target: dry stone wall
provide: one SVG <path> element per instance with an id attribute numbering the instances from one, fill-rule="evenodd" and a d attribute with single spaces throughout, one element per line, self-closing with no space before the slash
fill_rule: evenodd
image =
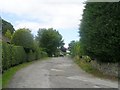
<path id="1" fill-rule="evenodd" d="M 99 63 L 95 61 L 91 61 L 91 65 L 95 68 L 99 70 L 104 73 L 109 75 L 118 77 L 118 63 Z"/>

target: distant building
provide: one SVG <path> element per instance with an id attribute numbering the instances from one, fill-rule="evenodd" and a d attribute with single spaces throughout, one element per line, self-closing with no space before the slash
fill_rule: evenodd
<path id="1" fill-rule="evenodd" d="M 3 41 L 9 44 L 10 44 L 10 39 L 6 37 L 2 34 L 2 18 L 0 16 L 0 41 Z"/>

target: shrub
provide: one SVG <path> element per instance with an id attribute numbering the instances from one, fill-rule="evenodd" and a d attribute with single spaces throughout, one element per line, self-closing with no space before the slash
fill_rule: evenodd
<path id="1" fill-rule="evenodd" d="M 92 2 L 87 2 L 85 6 L 84 13 L 83 11 L 83 16 L 81 21 L 82 21 L 80 25 L 79 31 L 80 37 L 80 41 L 81 41 L 84 53 L 86 55 L 90 56 L 91 58 L 95 58 L 97 60 L 101 62 L 119 62 L 120 60 L 120 28 L 119 21 L 120 17 L 115 17 L 118 16 L 119 16 L 120 12 L 120 10 L 119 12 L 120 7 L 119 3 L 112 2 L 112 3 L 105 2 L 105 3 L 98 2 L 90 3 Z"/>
<path id="2" fill-rule="evenodd" d="M 42 50 L 38 49 L 37 51 L 36 49 L 36 59 L 38 59 L 42 58 L 41 54 Z"/>
<path id="3" fill-rule="evenodd" d="M 3 43 L 2 46 L 3 50 L 2 51 L 3 60 L 2 58 L 2 69 L 4 70 L 8 69 L 11 65 L 10 63 L 11 59 L 11 50 L 9 49 L 11 49 L 9 45 L 5 43 Z"/>
<path id="4" fill-rule="evenodd" d="M 33 41 L 33 36 L 30 31 L 29 29 L 21 28 L 23 29 L 19 29 L 16 31 L 15 32 L 12 37 L 11 43 L 15 45 L 22 46 L 25 48 L 32 49 L 33 49 L 34 39 Z"/>
<path id="5" fill-rule="evenodd" d="M 36 59 L 36 52 L 33 52 L 31 49 L 30 51 L 27 55 L 27 61 L 32 61 Z"/>
<path id="6" fill-rule="evenodd" d="M 8 43 L 3 42 L 2 47 L 3 47 L 2 50 L 3 48 L 2 53 L 2 57 L 3 55 L 2 60 L 2 67 L 3 71 L 6 70 L 12 66 L 14 66 L 24 62 L 26 62 L 26 54 L 23 48 L 24 47 L 19 46 L 15 46 L 7 44 Z"/>
<path id="7" fill-rule="evenodd" d="M 3 43 L 1 46 L 3 46 L 2 49 L 2 72 L 3 72 L 11 67 L 25 62 L 30 61 L 36 60 L 44 57 L 47 57 L 47 53 L 43 51 L 40 49 L 36 49 L 35 51 L 31 50 L 29 51 L 31 52 L 26 53 L 23 47 L 21 46 L 16 46 L 8 44 L 4 42 Z"/>
<path id="8" fill-rule="evenodd" d="M 45 52 L 43 51 L 42 50 L 40 56 L 41 54 L 41 58 L 46 57 L 49 55 Z"/>
<path id="9" fill-rule="evenodd" d="M 71 41 L 69 45 L 69 50 L 72 57 L 79 56 L 83 55 L 81 53 L 81 51 L 80 42 L 78 41 Z"/>
<path id="10" fill-rule="evenodd" d="M 13 46 L 12 44 L 12 64 L 11 62 L 12 66 L 17 65 L 21 63 L 26 62 L 26 54 L 23 48 L 24 47 L 18 46 Z"/>
<path id="11" fill-rule="evenodd" d="M 0 73 L 2 69 L 2 42 L 0 40 Z"/>
<path id="12" fill-rule="evenodd" d="M 91 62 L 91 58 L 88 56 L 83 56 L 82 59 L 87 62 Z"/>

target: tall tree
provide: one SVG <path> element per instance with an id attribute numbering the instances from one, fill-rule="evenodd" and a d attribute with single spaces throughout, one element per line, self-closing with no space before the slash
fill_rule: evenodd
<path id="1" fill-rule="evenodd" d="M 21 29 L 16 30 L 12 37 L 11 43 L 15 45 L 24 46 L 22 47 L 32 49 L 34 45 L 33 46 L 34 43 L 33 36 L 30 31 L 30 30 L 25 28 L 21 28 Z"/>
<path id="2" fill-rule="evenodd" d="M 38 33 L 36 38 L 39 43 L 39 46 L 43 48 L 44 48 L 44 50 L 49 54 L 47 55 L 52 56 L 54 53 L 55 55 L 56 50 L 62 45 L 64 44 L 62 44 L 63 42 L 62 37 L 60 33 L 54 29 L 52 28 L 47 29 L 43 28 L 44 29 L 39 29 Z"/>
<path id="3" fill-rule="evenodd" d="M 68 46 L 69 46 L 68 49 L 71 53 L 72 51 L 72 47 L 74 46 L 75 42 L 74 40 L 70 42 Z"/>
<path id="4" fill-rule="evenodd" d="M 80 40 L 83 47 L 84 51 L 85 54 L 91 56 L 93 58 L 95 58 L 100 61 L 105 62 L 115 62 L 120 60 L 120 27 L 120 21 L 119 23 L 120 17 L 120 3 L 115 2 L 107 3 L 104 2 L 104 3 L 87 2 L 85 7 L 83 15 L 82 22 L 80 25 L 80 35 L 81 39 Z"/>

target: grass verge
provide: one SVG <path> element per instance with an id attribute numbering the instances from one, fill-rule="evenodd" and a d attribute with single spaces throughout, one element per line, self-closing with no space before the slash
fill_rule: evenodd
<path id="1" fill-rule="evenodd" d="M 102 79 L 107 79 L 115 81 L 118 81 L 118 78 L 116 77 L 105 74 L 97 69 L 96 69 L 93 67 L 92 66 L 90 63 L 85 61 L 86 60 L 80 59 L 74 59 L 74 61 L 80 68 L 81 66 L 81 70 L 82 69 L 88 73 L 89 73 L 95 76 L 96 77 L 98 77 Z"/>
<path id="2" fill-rule="evenodd" d="M 0 77 L 0 79 L 2 82 L 2 86 L 3 88 L 7 88 L 8 85 L 10 81 L 17 71 L 25 67 L 34 63 L 38 61 L 39 61 L 41 60 L 37 60 L 35 61 L 27 62 L 16 66 L 11 68 L 7 70 L 3 73 L 2 77 Z M 48 58 L 45 58 L 40 61 L 47 60 L 48 60 Z"/>

